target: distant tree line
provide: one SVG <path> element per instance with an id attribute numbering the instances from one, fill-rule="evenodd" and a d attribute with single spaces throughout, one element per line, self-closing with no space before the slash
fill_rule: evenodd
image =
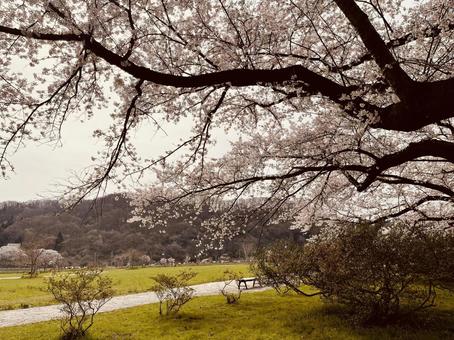
<path id="1" fill-rule="evenodd" d="M 0 246 L 10 243 L 25 243 L 38 238 L 43 248 L 58 250 L 68 265 L 87 265 L 91 264 L 124 266 L 129 265 L 140 265 L 148 258 L 153 262 L 158 262 L 163 258 L 173 258 L 178 262 L 202 260 L 208 258 L 219 260 L 221 256 L 233 259 L 247 259 L 251 257 L 258 244 L 266 244 L 276 239 L 301 239 L 301 232 L 288 230 L 287 225 L 272 225 L 263 229 L 259 226 L 249 233 L 226 242 L 224 249 L 213 250 L 200 254 L 200 250 L 196 245 L 200 237 L 200 224 L 188 222 L 189 218 L 184 216 L 178 219 L 171 219 L 165 232 L 159 229 L 139 227 L 138 223 L 129 223 L 131 208 L 127 199 L 120 195 L 111 195 L 105 197 L 93 206 L 93 201 L 84 201 L 72 211 L 66 211 L 54 200 L 42 200 L 23 203 L 15 202 L 0 203 Z"/>

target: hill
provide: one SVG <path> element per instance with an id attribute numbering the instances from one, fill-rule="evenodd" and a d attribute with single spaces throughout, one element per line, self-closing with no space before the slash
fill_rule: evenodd
<path id="1" fill-rule="evenodd" d="M 131 216 L 131 208 L 127 199 L 121 195 L 109 195 L 95 202 L 88 200 L 81 202 L 77 207 L 70 211 L 64 210 L 56 200 L 41 200 L 22 203 L 18 202 L 6 202 L 0 203 L 0 246 L 12 242 L 24 242 L 36 240 L 46 248 L 59 250 L 66 260 L 68 265 L 86 265 L 94 262 L 109 265 L 125 265 L 131 257 L 146 254 L 154 261 L 158 261 L 161 257 L 171 257 L 182 263 L 186 259 L 195 260 L 200 251 L 195 245 L 199 235 L 199 226 L 187 223 L 184 219 L 168 221 L 168 227 L 165 234 L 155 229 L 142 228 L 136 223 L 126 222 Z M 299 238 L 298 232 L 289 230 L 287 225 L 274 225 L 266 228 L 262 233 L 258 230 L 249 233 L 226 243 L 225 249 L 206 253 L 201 257 L 219 258 L 222 254 L 226 254 L 233 259 L 242 259 L 251 255 L 260 237 L 261 243 L 268 243 L 272 240 L 283 238 Z"/>

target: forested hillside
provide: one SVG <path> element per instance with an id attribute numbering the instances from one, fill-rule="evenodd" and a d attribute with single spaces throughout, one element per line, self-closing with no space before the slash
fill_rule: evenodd
<path id="1" fill-rule="evenodd" d="M 0 202 L 0 246 L 12 242 L 38 242 L 42 247 L 59 250 L 69 265 L 84 265 L 96 262 L 111 265 L 125 265 L 132 256 L 137 257 L 144 254 L 149 255 L 154 262 L 163 257 L 174 257 L 179 263 L 189 258 L 193 261 L 208 257 L 218 258 L 223 254 L 227 254 L 234 259 L 242 259 L 251 255 L 259 240 L 263 244 L 279 238 L 292 238 L 301 237 L 298 232 L 289 230 L 287 225 L 275 225 L 262 230 L 258 228 L 251 232 L 226 243 L 225 249 L 215 250 L 200 255 L 200 250 L 196 246 L 199 235 L 200 224 L 190 225 L 185 218 L 169 221 L 165 231 L 140 227 L 137 223 L 129 223 L 131 209 L 126 198 L 120 195 L 111 195 L 105 197 L 94 205 L 92 201 L 84 201 L 72 211 L 65 211 L 56 201 L 44 200 L 23 203 L 13 202 Z"/>

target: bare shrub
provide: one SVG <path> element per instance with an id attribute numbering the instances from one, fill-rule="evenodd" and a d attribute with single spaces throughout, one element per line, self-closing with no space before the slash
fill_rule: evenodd
<path id="1" fill-rule="evenodd" d="M 24 246 L 24 251 L 26 258 L 26 263 L 29 268 L 29 277 L 33 278 L 34 277 L 38 276 L 38 272 L 40 267 L 41 259 L 41 258 L 44 253 L 44 249 L 35 247 L 32 245 L 26 245 L 28 246 Z"/>
<path id="2" fill-rule="evenodd" d="M 193 298 L 194 289 L 188 286 L 189 281 L 197 275 L 195 272 L 187 270 L 188 271 L 182 271 L 176 274 L 159 274 L 151 278 L 156 282 L 151 288 L 157 295 L 159 302 L 159 314 L 163 315 L 177 314 L 181 307 Z"/>
<path id="3" fill-rule="evenodd" d="M 454 237 L 453 232 L 416 228 L 398 224 L 390 228 L 365 225 L 347 225 L 335 230 L 326 230 L 305 245 L 279 243 L 258 253 L 254 271 L 268 283 L 278 290 L 285 289 L 308 295 L 322 295 L 326 300 L 343 303 L 351 307 L 356 317 L 363 321 L 378 323 L 388 322 L 403 314 L 411 313 L 434 305 L 437 289 L 441 288 L 452 289 L 454 280 Z M 309 285 L 317 288 L 318 292 L 308 294 L 303 291 L 302 285 Z"/>
<path id="4" fill-rule="evenodd" d="M 291 291 L 301 295 L 310 296 L 320 295 L 322 292 L 309 293 L 301 287 L 304 285 L 310 285 L 315 286 L 315 282 L 305 272 L 308 266 L 307 259 L 304 254 L 304 249 L 302 245 L 293 242 L 285 241 L 278 241 L 272 245 L 257 252 L 255 257 L 255 261 L 252 265 L 252 270 L 262 284 L 273 287 L 278 294 L 286 294 Z"/>
<path id="5" fill-rule="evenodd" d="M 79 339 L 85 336 L 88 330 L 94 323 L 94 317 L 104 304 L 110 300 L 113 294 L 112 284 L 112 280 L 108 277 L 101 275 L 103 270 L 95 268 L 84 268 L 75 271 L 61 274 L 54 273 L 48 280 L 48 289 L 57 301 L 62 304 L 61 311 L 65 314 L 60 324 L 63 334 L 61 338 L 67 340 Z"/>
<path id="6" fill-rule="evenodd" d="M 238 284 L 238 280 L 243 276 L 239 271 L 238 273 L 227 269 L 224 273 L 224 284 L 223 288 L 221 288 L 220 292 L 226 299 L 227 304 L 234 304 L 238 302 L 241 297 L 241 290 Z"/>

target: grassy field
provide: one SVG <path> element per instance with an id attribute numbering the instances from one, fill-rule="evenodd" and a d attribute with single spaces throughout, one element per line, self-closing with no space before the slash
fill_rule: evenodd
<path id="1" fill-rule="evenodd" d="M 440 294 L 439 304 L 435 309 L 422 313 L 412 322 L 405 322 L 381 328 L 352 326 L 348 319 L 348 314 L 342 307 L 324 304 L 318 297 L 309 298 L 294 296 L 277 296 L 273 290 L 261 293 L 243 294 L 238 305 L 227 305 L 222 297 L 199 297 L 188 303 L 176 318 L 158 317 L 158 308 L 156 304 L 132 308 L 98 315 L 91 331 L 91 339 L 144 339 L 300 339 L 374 339 L 378 340 L 393 339 L 429 340 L 434 339 L 454 339 L 454 295 Z M 18 327 L 0 328 L 0 339 L 41 339 L 46 340 L 57 339 L 59 332 L 58 321 L 53 321 Z"/>
<path id="2" fill-rule="evenodd" d="M 197 276 L 191 280 L 190 284 L 196 284 L 221 280 L 223 272 L 227 269 L 238 271 L 248 274 L 249 268 L 249 264 L 223 264 L 219 265 L 182 266 L 174 267 L 151 267 L 132 269 L 107 269 L 105 274 L 112 278 L 116 295 L 148 291 L 154 281 L 150 277 L 160 273 L 171 273 L 190 268 L 197 273 Z M 22 308 L 51 304 L 55 302 L 50 294 L 46 290 L 47 287 L 46 278 L 50 273 L 42 273 L 38 278 L 4 279 L 6 277 L 11 277 L 20 276 L 20 273 L 9 273 L 0 275 L 0 310 Z"/>

